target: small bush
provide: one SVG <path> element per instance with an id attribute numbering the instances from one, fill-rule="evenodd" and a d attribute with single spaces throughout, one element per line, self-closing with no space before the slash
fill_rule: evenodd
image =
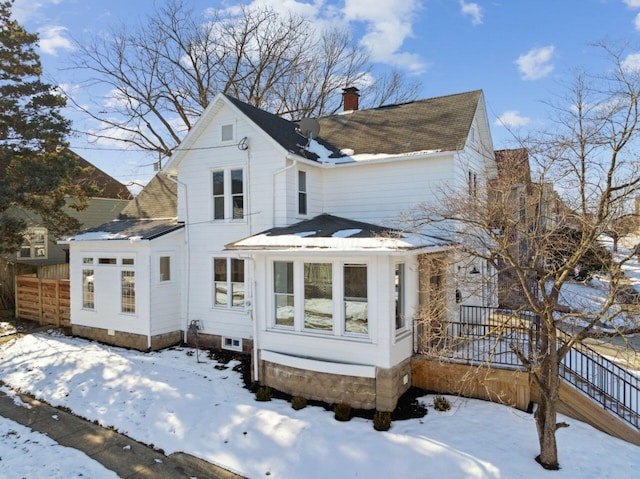
<path id="1" fill-rule="evenodd" d="M 445 397 L 441 396 L 435 396 L 434 401 L 434 408 L 438 411 L 446 411 L 450 410 L 451 406 L 450 403 Z"/>
<path id="2" fill-rule="evenodd" d="M 256 390 L 255 395 L 255 400 L 263 402 L 267 401 L 271 401 L 272 395 L 271 390 L 269 387 L 265 386 L 261 386 Z"/>
<path id="3" fill-rule="evenodd" d="M 378 431 L 386 431 L 390 429 L 391 425 L 391 412 L 379 411 L 375 411 L 373 421 L 374 429 Z"/>
<path id="4" fill-rule="evenodd" d="M 340 403 L 335 405 L 334 412 L 334 416 L 336 420 L 345 422 L 351 420 L 351 405 L 344 403 Z"/>
<path id="5" fill-rule="evenodd" d="M 307 399 L 301 396 L 293 396 L 291 400 L 291 405 L 294 410 L 299 410 L 305 408 L 307 404 Z"/>

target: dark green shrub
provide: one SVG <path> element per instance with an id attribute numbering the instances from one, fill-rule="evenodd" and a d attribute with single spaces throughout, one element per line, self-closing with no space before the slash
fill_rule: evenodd
<path id="1" fill-rule="evenodd" d="M 294 410 L 299 410 L 305 408 L 307 404 L 307 399 L 301 396 L 293 396 L 291 400 L 291 405 Z"/>
<path id="2" fill-rule="evenodd" d="M 255 395 L 255 399 L 262 402 L 267 401 L 271 401 L 272 396 L 270 387 L 265 386 L 261 386 L 256 390 Z"/>
<path id="3" fill-rule="evenodd" d="M 390 429 L 391 425 L 391 412 L 381 411 L 375 411 L 373 421 L 374 425 L 374 429 L 378 431 L 386 431 Z"/>
<path id="4" fill-rule="evenodd" d="M 441 396 L 435 396 L 434 401 L 434 408 L 438 411 L 446 411 L 450 410 L 451 406 L 450 403 L 445 397 Z"/>
<path id="5" fill-rule="evenodd" d="M 340 403 L 335 405 L 334 412 L 334 416 L 336 420 L 345 422 L 351 420 L 351 405 L 344 403 Z"/>

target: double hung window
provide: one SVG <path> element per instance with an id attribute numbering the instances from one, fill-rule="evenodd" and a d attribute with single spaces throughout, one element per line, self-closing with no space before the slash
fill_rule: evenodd
<path id="1" fill-rule="evenodd" d="M 214 258 L 213 270 L 214 282 L 214 306 L 219 307 L 236 308 L 243 307 L 245 303 L 245 281 L 244 260 L 233 258 Z"/>
<path id="2" fill-rule="evenodd" d="M 244 175 L 242 167 L 235 169 L 230 169 L 213 171 L 212 176 L 213 208 L 213 220 L 222 220 L 229 219 L 236 220 L 244 218 L 245 200 L 245 192 Z"/>

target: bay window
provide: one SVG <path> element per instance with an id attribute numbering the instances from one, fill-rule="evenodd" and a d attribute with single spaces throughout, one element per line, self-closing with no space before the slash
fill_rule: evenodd
<path id="1" fill-rule="evenodd" d="M 368 268 L 366 264 L 357 264 L 337 262 L 316 263 L 299 261 L 273 261 L 273 326 L 279 329 L 286 329 L 299 332 L 329 334 L 336 336 L 365 336 L 369 335 L 368 310 Z"/>

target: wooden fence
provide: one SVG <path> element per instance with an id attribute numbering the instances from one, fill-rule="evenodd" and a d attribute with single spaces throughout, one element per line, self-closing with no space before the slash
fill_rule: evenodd
<path id="1" fill-rule="evenodd" d="M 21 275 L 16 277 L 16 317 L 36 321 L 43 325 L 70 326 L 70 281 L 66 279 L 45 279 L 39 278 L 34 275 Z"/>

